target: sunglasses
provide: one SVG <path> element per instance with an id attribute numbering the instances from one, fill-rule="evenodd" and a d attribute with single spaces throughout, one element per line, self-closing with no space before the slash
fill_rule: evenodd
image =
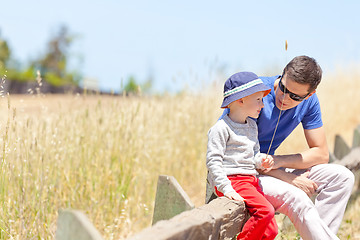
<path id="1" fill-rule="evenodd" d="M 305 99 L 310 93 L 309 93 L 304 96 L 300 96 L 296 94 L 295 94 L 290 91 L 283 85 L 281 79 L 282 81 L 282 77 L 279 82 L 279 87 L 281 91 L 285 94 L 289 94 L 289 96 L 292 100 L 297 101 L 301 101 Z"/>

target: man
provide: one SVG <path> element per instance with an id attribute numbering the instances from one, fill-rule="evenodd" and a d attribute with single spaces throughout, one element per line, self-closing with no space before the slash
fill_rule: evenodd
<path id="1" fill-rule="evenodd" d="M 283 72 L 282 76 L 268 77 L 259 77 L 273 90 L 263 99 L 264 107 L 257 121 L 259 134 L 258 135 L 261 152 L 273 155 L 276 149 L 295 128 L 301 122 L 304 130 L 304 134 L 310 149 L 300 153 L 287 155 L 274 155 L 275 168 L 278 168 L 259 176 L 260 184 L 267 199 L 274 206 L 275 210 L 288 216 L 303 239 L 319 240 L 338 239 L 336 235 L 342 220 L 354 183 L 354 176 L 352 172 L 343 166 L 332 164 L 327 164 L 329 159 L 329 153 L 322 121 L 319 101 L 315 93 L 322 76 L 322 70 L 315 60 L 307 56 L 298 56 L 289 62 Z M 314 204 L 309 198 L 317 193 Z"/>

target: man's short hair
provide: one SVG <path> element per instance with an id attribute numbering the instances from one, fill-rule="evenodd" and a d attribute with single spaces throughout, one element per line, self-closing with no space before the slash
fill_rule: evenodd
<path id="1" fill-rule="evenodd" d="M 310 92 L 316 89 L 320 82 L 322 77 L 322 70 L 320 66 L 318 64 L 315 59 L 307 56 L 298 56 L 294 58 L 286 65 L 286 66 L 283 71 L 283 77 L 286 73 L 287 78 L 289 78 L 298 83 L 303 84 L 308 84 L 310 85 L 309 92 Z"/>

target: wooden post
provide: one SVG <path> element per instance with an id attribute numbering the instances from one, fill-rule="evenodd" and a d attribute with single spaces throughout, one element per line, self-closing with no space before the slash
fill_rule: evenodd
<path id="1" fill-rule="evenodd" d="M 100 234 L 97 230 L 89 220 L 82 212 L 73 210 L 63 210 L 59 211 L 59 215 L 57 225 L 56 236 L 56 240 L 104 240 Z"/>
<path id="2" fill-rule="evenodd" d="M 348 147 L 348 146 L 344 140 L 340 135 L 336 135 L 335 138 L 334 154 L 336 158 L 340 160 L 350 152 L 350 147 Z"/>
<path id="3" fill-rule="evenodd" d="M 360 168 L 360 147 L 358 147 L 353 149 L 352 149 L 350 153 L 340 160 L 335 161 L 334 163 L 342 165 L 346 167 L 350 170 L 354 172 L 359 170 Z"/>
<path id="4" fill-rule="evenodd" d="M 208 171 L 206 182 L 206 189 L 205 204 L 206 204 L 213 200 L 217 198 L 217 197 L 214 192 L 214 190 L 215 189 L 211 188 L 208 178 L 209 173 Z"/>
<path id="5" fill-rule="evenodd" d="M 160 220 L 167 220 L 185 211 L 193 209 L 194 205 L 188 196 L 173 176 L 159 175 L 158 182 L 154 209 L 153 220 L 152 224 L 154 224 Z"/>
<path id="6" fill-rule="evenodd" d="M 333 153 L 329 152 L 329 163 L 332 163 L 338 160 Z"/>
<path id="7" fill-rule="evenodd" d="M 353 135 L 353 139 L 352 148 L 360 147 L 360 125 L 356 128 L 355 129 Z"/>

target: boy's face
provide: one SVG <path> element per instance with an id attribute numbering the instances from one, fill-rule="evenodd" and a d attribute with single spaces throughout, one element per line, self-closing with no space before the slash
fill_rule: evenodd
<path id="1" fill-rule="evenodd" d="M 248 116 L 254 118 L 258 118 L 259 115 L 261 110 L 264 106 L 262 99 L 263 99 L 264 93 L 262 90 L 261 92 L 257 92 L 246 97 L 242 98 L 243 105 L 242 106 L 242 111 L 244 111 L 247 115 Z"/>
<path id="2" fill-rule="evenodd" d="M 297 106 L 298 105 L 304 100 L 309 98 L 315 91 L 309 93 L 308 90 L 310 86 L 307 84 L 300 84 L 296 82 L 291 79 L 286 77 L 286 73 L 281 79 L 282 80 L 276 83 L 275 84 L 275 103 L 278 109 L 287 110 Z M 285 90 L 285 95 L 284 93 Z"/>

